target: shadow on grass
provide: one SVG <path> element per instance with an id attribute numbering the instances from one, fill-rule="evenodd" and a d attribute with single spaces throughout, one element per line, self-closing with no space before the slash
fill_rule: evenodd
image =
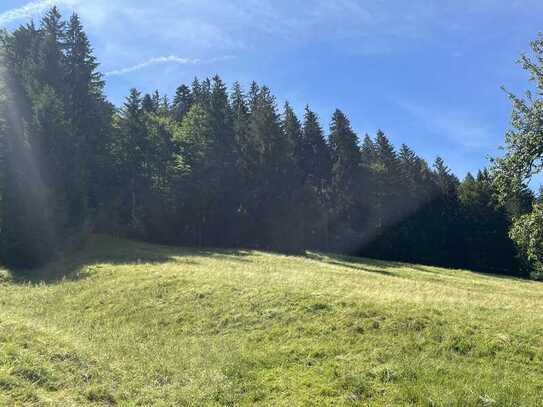
<path id="1" fill-rule="evenodd" d="M 68 254 L 39 269 L 24 271 L 11 271 L 9 281 L 20 284 L 53 284 L 63 281 L 75 281 L 87 278 L 93 274 L 92 266 L 101 264 L 122 265 L 130 265 L 176 263 L 180 265 L 195 265 L 199 263 L 197 258 L 204 258 L 249 263 L 255 261 L 247 257 L 255 254 L 253 250 L 230 249 L 191 248 L 171 246 L 156 245 L 111 237 L 106 235 L 91 235 L 82 249 Z M 432 266 L 420 265 L 367 258 L 361 258 L 331 253 L 305 252 L 305 258 L 315 261 L 347 268 L 358 271 L 377 274 L 391 277 L 406 278 L 396 272 L 398 268 L 404 267 L 416 271 L 435 275 L 440 273 Z M 484 278 L 496 278 L 519 282 L 538 283 L 519 277 L 470 271 Z M 5 276 L 0 275 L 0 283 L 7 281 Z"/>
<path id="2" fill-rule="evenodd" d="M 450 268 L 440 265 L 427 265 L 415 264 L 398 261 L 391 261 L 368 258 L 356 257 L 329 253 L 323 254 L 324 253 L 307 252 L 305 257 L 313 260 L 323 262 L 356 270 L 401 278 L 410 278 L 406 275 L 401 275 L 393 271 L 387 270 L 397 270 L 400 268 L 404 268 L 431 275 L 443 276 L 443 272 L 438 269 L 450 271 L 452 276 L 456 272 L 467 272 L 485 279 L 497 279 L 534 284 L 539 282 L 521 277 L 474 270 L 468 270 L 456 268 Z"/>
<path id="3" fill-rule="evenodd" d="M 81 249 L 70 253 L 55 260 L 43 267 L 32 270 L 10 270 L 11 281 L 20 284 L 53 284 L 65 281 L 75 281 L 85 279 L 93 273 L 87 269 L 95 265 L 103 264 L 118 265 L 131 265 L 177 263 L 185 265 L 198 265 L 196 258 L 210 258 L 240 262 L 251 262 L 243 257 L 251 255 L 250 251 L 225 249 L 203 249 L 156 245 L 111 237 L 104 235 L 92 235 Z"/>
<path id="4" fill-rule="evenodd" d="M 359 271 L 383 275 L 393 277 L 400 277 L 396 274 L 385 269 L 389 268 L 397 268 L 398 264 L 376 260 L 363 258 L 359 258 L 342 255 L 332 254 L 324 254 L 312 252 L 307 252 L 305 257 L 311 260 L 339 266 Z"/>
<path id="5" fill-rule="evenodd" d="M 538 283 L 537 281 L 529 279 L 527 276 L 525 277 L 517 275 L 507 275 L 505 270 L 491 270 L 487 271 L 450 266 L 437 264 L 438 265 L 408 263 L 399 261 L 395 262 L 390 262 L 379 260 L 371 260 L 383 265 L 383 267 L 391 266 L 389 267 L 404 267 L 418 272 L 436 275 L 443 275 L 443 270 L 445 270 L 452 273 L 449 275 L 454 275 L 454 273 L 469 273 L 485 279 L 496 279 L 528 283 Z"/>

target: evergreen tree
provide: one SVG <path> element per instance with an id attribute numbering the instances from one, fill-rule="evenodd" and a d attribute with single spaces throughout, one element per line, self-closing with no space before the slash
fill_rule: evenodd
<path id="1" fill-rule="evenodd" d="M 302 125 L 290 104 L 286 102 L 284 108 L 281 123 L 283 134 L 283 151 L 277 151 L 277 160 L 280 160 L 282 175 L 280 186 L 284 194 L 284 199 L 281 203 L 285 205 L 284 211 L 283 238 L 283 249 L 294 252 L 303 249 L 306 244 L 304 236 L 304 208 L 302 204 L 304 198 L 303 181 L 302 171 L 299 166 L 296 155 L 296 151 L 302 137 Z"/>
<path id="2" fill-rule="evenodd" d="M 136 89 L 131 89 L 122 109 L 115 118 L 115 133 L 112 150 L 116 162 L 118 178 L 117 208 L 118 214 L 118 228 L 121 233 L 132 233 L 141 237 L 145 235 L 144 227 L 142 201 L 150 186 L 150 176 L 146 158 L 150 146 L 145 124 L 145 113 L 143 109 L 141 93 Z M 128 226 L 127 230 L 124 225 Z"/>
<path id="3" fill-rule="evenodd" d="M 184 201 L 181 210 L 185 226 L 185 234 L 191 237 L 188 243 L 203 246 L 208 237 L 206 234 L 210 212 L 217 203 L 215 193 L 217 186 L 209 175 L 213 171 L 212 164 L 209 159 L 211 147 L 213 140 L 212 128 L 210 124 L 209 114 L 201 105 L 195 104 L 191 108 L 183 120 L 181 126 L 175 135 L 175 141 L 179 146 L 183 159 L 184 165 L 188 168 L 187 179 L 179 185 L 183 186 L 181 199 Z"/>
<path id="4" fill-rule="evenodd" d="M 158 111 L 159 106 L 154 102 L 153 98 L 150 94 L 146 94 L 143 96 L 142 103 L 142 108 L 145 113 L 151 114 L 155 113 L 155 115 Z"/>
<path id="5" fill-rule="evenodd" d="M 62 17 L 57 7 L 52 7 L 45 15 L 41 21 L 40 29 L 41 37 L 39 53 L 39 57 L 41 60 L 39 78 L 41 82 L 49 86 L 57 91 L 60 97 L 64 96 L 65 79 L 66 73 L 65 65 L 66 33 L 66 23 L 62 21 Z"/>
<path id="6" fill-rule="evenodd" d="M 374 162 L 376 158 L 376 151 L 374 142 L 368 134 L 366 134 L 363 140 L 361 150 L 361 158 L 363 165 L 370 167 Z"/>
<path id="7" fill-rule="evenodd" d="M 331 194 L 332 194 L 331 227 L 334 234 L 334 248 L 344 251 L 351 252 L 359 249 L 364 239 L 361 233 L 357 232 L 357 227 L 367 215 L 364 211 L 362 184 L 362 174 L 361 155 L 358 143 L 358 137 L 352 129 L 349 121 L 343 112 L 338 109 L 334 112 L 330 127 L 331 133 L 329 138 L 332 161 Z"/>
<path id="8" fill-rule="evenodd" d="M 488 170 L 479 171 L 476 179 L 469 173 L 459 187 L 458 192 L 459 199 L 462 206 L 463 220 L 462 230 L 465 237 L 466 256 L 465 265 L 473 269 L 501 273 L 514 270 L 521 270 L 515 260 L 516 253 L 513 241 L 509 238 L 508 233 L 510 226 L 510 221 L 504 207 L 499 205 L 495 198 L 496 194 Z"/>
<path id="9" fill-rule="evenodd" d="M 236 226 L 235 212 L 239 205 L 239 198 L 236 193 L 239 179 L 236 166 L 238 153 L 234 133 L 232 113 L 226 86 L 219 76 L 213 76 L 208 105 L 203 106 L 208 112 L 209 127 L 211 128 L 208 163 L 209 167 L 208 178 L 208 193 L 212 198 L 214 203 L 208 214 L 207 220 L 206 243 L 215 246 L 228 246 L 234 235 L 233 230 Z M 207 79 L 204 84 L 208 83 Z"/>
<path id="10" fill-rule="evenodd" d="M 386 229 L 401 218 L 403 205 L 399 198 L 400 190 L 400 171 L 398 158 L 393 146 L 383 132 L 378 130 L 374 146 L 373 177 L 376 195 L 374 198 L 374 203 L 376 211 L 377 229 Z"/>
<path id="11" fill-rule="evenodd" d="M 354 203 L 357 190 L 358 176 L 358 171 L 361 161 L 360 151 L 358 145 L 358 139 L 351 127 L 349 120 L 340 110 L 336 110 L 332 118 L 331 126 L 330 143 L 332 159 L 332 179 L 337 208 L 340 210 L 348 209 Z"/>
<path id="12" fill-rule="evenodd" d="M 253 82 L 249 95 L 249 101 L 250 117 L 248 129 L 250 136 L 247 150 L 251 155 L 245 154 L 246 161 L 245 166 L 252 171 L 252 178 L 248 186 L 248 198 L 245 202 L 248 212 L 253 220 L 249 226 L 248 236 L 256 237 L 255 241 L 256 245 L 275 249 L 295 250 L 289 242 L 285 242 L 285 235 L 282 228 L 289 225 L 291 217 L 290 209 L 291 197 L 291 189 L 289 185 L 290 170 L 293 166 L 294 157 L 292 142 L 285 136 L 277 110 L 275 100 L 268 87 L 260 87 Z"/>
<path id="13" fill-rule="evenodd" d="M 302 136 L 297 143 L 297 160 L 306 180 L 316 188 L 322 190 L 324 185 L 330 180 L 331 162 L 330 151 L 325 138 L 317 115 L 306 106 L 304 120 Z"/>
<path id="14" fill-rule="evenodd" d="M 246 161 L 251 154 L 247 149 L 249 145 L 249 124 L 250 116 L 246 98 L 239 82 L 233 84 L 233 89 L 230 96 L 230 102 L 232 113 L 232 122 L 234 137 L 239 155 L 238 160 L 238 167 L 244 167 L 244 161 Z"/>
<path id="15" fill-rule="evenodd" d="M 37 51 L 41 34 L 30 25 L 17 30 L 12 36 L 3 36 L 0 54 L 0 101 L 1 161 L 2 200 L 0 209 L 2 222 L 2 246 L 0 254 L 4 263 L 14 267 L 30 267 L 39 266 L 54 256 L 57 249 L 57 227 L 54 216 L 54 204 L 51 185 L 47 185 L 42 174 L 43 157 L 38 154 L 46 152 L 43 140 L 39 140 L 32 114 L 38 111 L 32 107 L 32 91 L 39 90 L 38 70 L 36 54 L 27 51 Z M 41 141 L 42 151 L 38 150 L 37 141 Z"/>
<path id="16" fill-rule="evenodd" d="M 104 180 L 106 170 L 105 163 L 107 156 L 107 146 L 110 142 L 109 138 L 111 117 L 111 108 L 106 102 L 103 94 L 104 82 L 101 74 L 97 71 L 98 66 L 88 39 L 78 17 L 75 13 L 71 17 L 66 30 L 66 81 L 68 92 L 68 114 L 72 129 L 72 142 L 73 148 L 70 166 L 71 181 L 69 188 L 72 195 L 70 199 L 72 203 L 71 222 L 74 226 L 78 227 L 97 211 L 99 204 L 103 197 L 105 187 Z"/>
<path id="17" fill-rule="evenodd" d="M 302 229 L 304 244 L 308 247 L 326 249 L 329 245 L 328 219 L 331 171 L 331 160 L 330 151 L 317 115 L 306 106 L 304 117 L 303 129 L 295 150 L 296 160 L 301 173 L 303 193 L 301 198 L 303 210 L 301 216 L 303 223 Z"/>
<path id="18" fill-rule="evenodd" d="M 173 102 L 172 110 L 173 116 L 176 121 L 181 122 L 186 114 L 190 109 L 193 103 L 193 96 L 189 87 L 185 85 L 182 85 L 177 88 L 175 96 Z"/>

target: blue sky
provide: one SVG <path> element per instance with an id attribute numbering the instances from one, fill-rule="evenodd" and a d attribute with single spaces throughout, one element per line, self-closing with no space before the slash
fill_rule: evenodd
<path id="1" fill-rule="evenodd" d="M 191 82 L 194 76 L 204 77 L 218 73 L 230 84 L 237 79 L 246 86 L 253 80 L 269 85 L 281 104 L 288 99 L 301 115 L 306 103 L 318 112 L 325 128 L 336 106 L 347 112 L 359 136 L 382 129 L 396 145 L 406 143 L 431 162 L 439 153 L 459 176 L 487 165 L 486 156 L 496 153 L 509 122 L 511 107 L 500 85 L 519 93 L 528 87 L 527 76 L 515 63 L 521 52 L 529 51 L 529 42 L 542 30 L 543 2 L 539 0 L 180 0 L 61 0 L 55 1 L 1 0 L 0 5 L 0 26 L 11 28 L 37 17 L 54 2 L 67 14 L 74 10 L 79 13 L 92 41 L 103 72 L 107 73 L 107 93 L 114 104 L 120 104 L 130 88 L 135 87 L 147 92 L 157 89 L 172 96 L 178 84 Z"/>

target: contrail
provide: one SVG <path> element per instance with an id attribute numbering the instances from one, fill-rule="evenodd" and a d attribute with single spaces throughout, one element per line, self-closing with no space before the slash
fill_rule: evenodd
<path id="1" fill-rule="evenodd" d="M 73 0 L 37 0 L 28 3 L 20 7 L 8 10 L 0 14 L 0 26 L 4 26 L 14 21 L 30 18 L 42 13 L 55 5 L 59 6 L 66 5 L 72 5 L 76 2 Z"/>
<path id="2" fill-rule="evenodd" d="M 171 63 L 181 65 L 193 65 L 206 64 L 233 59 L 233 56 L 226 56 L 208 59 L 186 58 L 171 55 L 169 56 L 165 56 L 152 58 L 147 61 L 132 66 L 106 72 L 104 76 L 118 76 L 130 73 L 144 69 L 150 66 Z"/>

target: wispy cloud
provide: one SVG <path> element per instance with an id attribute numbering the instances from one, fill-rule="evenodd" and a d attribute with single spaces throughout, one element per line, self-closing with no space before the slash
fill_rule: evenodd
<path id="1" fill-rule="evenodd" d="M 401 100 L 395 102 L 406 112 L 413 117 L 416 121 L 420 123 L 433 135 L 444 138 L 452 143 L 471 150 L 479 150 L 488 151 L 489 148 L 494 148 L 496 143 L 496 137 L 497 133 L 491 129 L 489 125 L 485 123 L 468 112 L 452 108 L 423 104 L 417 102 Z"/>
<path id="2" fill-rule="evenodd" d="M 333 40 L 355 38 L 357 44 L 368 35 L 390 37 L 411 35 L 414 27 L 419 27 L 422 19 L 418 11 L 414 20 L 406 21 L 388 13 L 381 0 L 338 0 L 331 2 L 327 0 L 312 0 L 309 8 L 305 0 L 233 0 L 226 2 L 222 0 L 165 0 L 158 6 L 143 0 L 34 0 L 21 7 L 6 11 L 0 15 L 0 25 L 37 16 L 54 4 L 68 10 L 76 10 L 83 18 L 84 22 L 110 34 L 108 41 L 123 42 L 123 47 L 132 41 L 139 42 L 138 33 L 144 31 L 156 41 L 183 41 L 182 47 L 200 49 L 224 49 L 259 48 L 278 41 L 303 42 L 317 38 Z M 371 47 L 382 51 L 386 46 Z M 350 42 L 349 49 L 355 45 Z M 124 23 L 119 27 L 121 19 Z M 406 14 L 399 11 L 398 15 Z"/>
<path id="3" fill-rule="evenodd" d="M 207 64 L 226 60 L 233 59 L 233 56 L 226 56 L 208 59 L 186 58 L 171 55 L 169 56 L 165 56 L 152 58 L 142 63 L 119 69 L 110 71 L 105 73 L 106 76 L 118 76 L 127 74 L 141 70 L 154 65 L 166 64 L 189 65 Z"/>
<path id="4" fill-rule="evenodd" d="M 18 20 L 30 18 L 36 15 L 41 13 L 54 4 L 54 0 L 39 0 L 37 1 L 33 1 L 23 6 L 6 11 L 0 14 L 0 25 L 5 25 Z"/>
<path id="5" fill-rule="evenodd" d="M 58 6 L 65 6 L 72 7 L 78 4 L 81 0 L 34 0 L 22 6 L 5 11 L 0 14 L 0 26 L 4 26 L 10 23 L 21 20 L 32 18 L 40 15 L 48 9 L 55 5 Z"/>

